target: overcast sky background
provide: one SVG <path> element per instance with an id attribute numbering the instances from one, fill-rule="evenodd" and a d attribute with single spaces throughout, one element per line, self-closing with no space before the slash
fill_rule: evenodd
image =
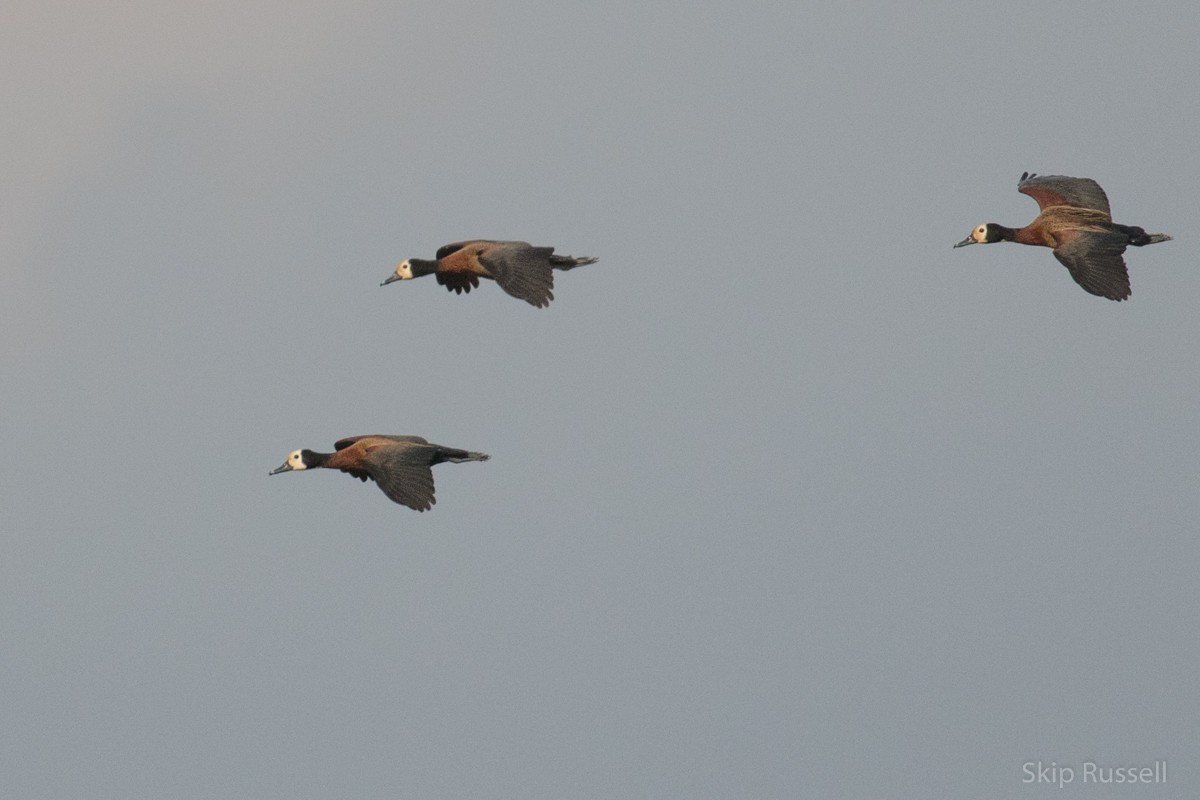
<path id="1" fill-rule="evenodd" d="M 0 28 L 3 159 L 0 165 L 0 394 L 5 457 L 0 465 L 0 783 L 19 798 L 419 798 L 1196 797 L 1200 790 L 1198 455 L 1200 451 L 1200 275 L 1195 238 L 1200 178 L 1199 5 L 1185 2 L 843 4 L 462 2 L 53 3 L 17 0 Z M 1120 304 L 1085 294 L 1046 250 L 1009 245 L 951 250 L 979 222 L 1025 225 L 1038 208 L 1015 188 L 1021 171 L 1094 177 L 1108 191 L 1116 220 L 1175 235 L 1175 242 L 1128 252 L 1134 297 Z M 378 287 L 397 262 L 469 237 L 524 239 L 601 262 L 557 277 L 555 303 L 539 311 L 489 285 L 460 298 L 428 279 Z M 437 506 L 421 515 L 336 472 L 266 476 L 295 447 L 329 450 L 337 438 L 379 431 L 492 453 L 491 462 L 436 466 Z M 1073 766 L 1170 763 L 1165 787 L 1026 786 L 1021 764 L 1038 760 Z"/>

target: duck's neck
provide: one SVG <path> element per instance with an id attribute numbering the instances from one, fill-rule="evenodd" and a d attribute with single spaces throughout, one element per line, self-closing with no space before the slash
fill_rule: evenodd
<path id="1" fill-rule="evenodd" d="M 325 467 L 333 454 L 317 452 L 305 449 L 302 454 L 306 468 L 314 468 Z"/>
<path id="2" fill-rule="evenodd" d="M 999 237 L 998 241 L 1020 241 L 1017 235 L 1018 231 L 1014 229 L 1001 225 L 993 223 L 993 230 Z"/>
<path id="3" fill-rule="evenodd" d="M 409 259 L 409 265 L 414 278 L 434 273 L 437 269 L 438 264 L 437 260 Z"/>

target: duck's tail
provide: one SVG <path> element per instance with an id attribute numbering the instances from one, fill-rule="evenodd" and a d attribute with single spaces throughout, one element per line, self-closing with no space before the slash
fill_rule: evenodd
<path id="1" fill-rule="evenodd" d="M 575 267 L 596 263 L 599 259 L 596 257 L 578 257 L 559 255 L 550 255 L 549 262 L 552 267 L 561 270 L 569 270 Z"/>
<path id="2" fill-rule="evenodd" d="M 1129 245 L 1140 247 L 1165 241 L 1172 240 L 1172 236 L 1161 233 L 1150 234 L 1146 233 L 1144 229 L 1136 226 L 1125 226 L 1129 239 Z"/>
<path id="3" fill-rule="evenodd" d="M 444 460 L 454 463 L 459 463 L 469 461 L 488 461 L 490 457 L 487 453 L 469 451 L 453 448 L 441 447 L 440 450 Z"/>

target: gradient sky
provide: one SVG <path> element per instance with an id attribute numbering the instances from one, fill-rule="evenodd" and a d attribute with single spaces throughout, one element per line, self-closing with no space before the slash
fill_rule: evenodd
<path id="1" fill-rule="evenodd" d="M 18 798 L 858 798 L 1067 797 L 1192 798 L 1200 795 L 1199 587 L 1200 313 L 1194 230 L 1200 182 L 1199 5 L 1184 2 L 843 4 L 455 2 L 14 3 L 0 32 L 4 157 L 0 162 L 0 389 L 6 457 L 0 467 L 1 782 Z M 951 250 L 979 222 L 1024 225 L 1038 210 L 1015 186 L 1022 171 L 1094 177 L 1107 190 L 1117 221 L 1174 234 L 1176 241 L 1127 253 L 1135 293 L 1123 304 L 1086 295 L 1046 250 L 1009 245 Z M 421 515 L 336 472 L 266 476 L 292 450 L 370 432 L 411 434 L 493 455 L 490 462 L 436 466 L 438 505 Z M 429 279 L 378 287 L 398 261 L 468 237 L 523 239 L 601 261 L 558 277 L 554 304 L 539 311 L 488 285 L 459 298 Z M 1023 763 L 1146 765 L 1168 760 L 1166 786 L 1025 785 Z"/>

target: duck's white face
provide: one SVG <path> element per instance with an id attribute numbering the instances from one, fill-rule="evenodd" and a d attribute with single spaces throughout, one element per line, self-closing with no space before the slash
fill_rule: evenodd
<path id="1" fill-rule="evenodd" d="M 410 260 L 406 260 L 395 267 L 392 274 L 387 277 L 380 285 L 385 286 L 395 281 L 402 280 L 412 279 L 414 276 Z"/>
<path id="2" fill-rule="evenodd" d="M 970 235 L 955 245 L 954 248 L 971 245 L 977 243 L 988 243 L 988 224 L 983 224 L 978 226 L 971 231 Z"/>
<path id="3" fill-rule="evenodd" d="M 271 475 L 294 470 L 303 470 L 308 468 L 304 461 L 302 450 L 296 450 L 291 453 L 283 464 L 270 472 Z"/>

